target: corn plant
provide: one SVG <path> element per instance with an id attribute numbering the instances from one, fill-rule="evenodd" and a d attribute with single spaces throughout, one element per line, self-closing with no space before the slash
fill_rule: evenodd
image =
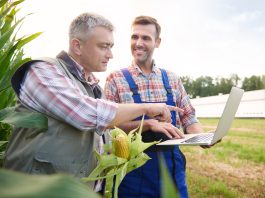
<path id="1" fill-rule="evenodd" d="M 100 198 L 101 196 L 93 191 L 85 185 L 76 179 L 68 175 L 59 174 L 53 175 L 28 175 L 12 171 L 8 171 L 0 168 L 0 193 L 1 191 L 0 197 L 5 198 L 66 198 Z"/>
<path id="2" fill-rule="evenodd" d="M 26 36 L 23 36 L 18 38 L 17 34 L 26 16 L 22 17 L 21 19 L 17 19 L 16 16 L 18 12 L 17 5 L 21 4 L 25 0 L 0 0 L 0 165 L 8 138 L 12 130 L 12 125 L 16 125 L 18 122 L 21 127 L 25 123 L 27 127 L 33 127 L 37 125 L 39 127 L 43 127 L 43 125 L 38 125 L 39 119 L 35 120 L 36 114 L 27 115 L 27 116 L 16 113 L 14 107 L 16 100 L 15 94 L 11 87 L 10 79 L 15 70 L 21 65 L 26 62 L 30 60 L 30 58 L 24 57 L 23 46 L 37 37 L 41 34 L 40 32 Z M 46 125 L 45 121 L 42 117 L 40 121 Z"/>
<path id="3" fill-rule="evenodd" d="M 135 169 L 144 165 L 147 161 L 151 159 L 148 155 L 142 152 L 151 146 L 156 144 L 161 141 L 157 141 L 146 143 L 142 142 L 142 138 L 141 134 L 143 126 L 144 119 L 142 119 L 140 127 L 137 128 L 131 131 L 128 135 L 120 129 L 115 127 L 111 132 L 112 145 L 105 145 L 104 153 L 100 155 L 95 151 L 98 162 L 98 166 L 92 171 L 88 177 L 80 179 L 85 182 L 101 179 L 106 179 L 105 193 L 105 197 L 110 198 L 112 197 L 117 198 L 118 196 L 118 188 L 123 179 L 126 175 L 128 173 Z M 162 183 L 161 190 L 163 198 L 178 197 L 177 190 L 169 174 L 163 158 L 161 155 L 159 158 Z"/>
<path id="4" fill-rule="evenodd" d="M 142 138 L 141 133 L 143 125 L 143 119 L 140 126 L 140 127 L 133 130 L 127 135 L 125 132 L 118 128 L 116 128 L 111 131 L 112 145 L 106 146 L 102 155 L 101 155 L 96 152 L 96 156 L 99 162 L 98 166 L 97 166 L 87 178 L 83 178 L 82 181 L 92 181 L 100 179 L 106 178 L 105 197 L 112 197 L 112 194 L 114 194 L 114 198 L 117 198 L 118 194 L 118 188 L 125 175 L 131 171 L 145 164 L 150 158 L 148 155 L 143 152 L 147 148 L 159 142 L 157 141 L 146 143 L 142 142 Z M 114 193 L 111 192 L 114 186 Z"/>

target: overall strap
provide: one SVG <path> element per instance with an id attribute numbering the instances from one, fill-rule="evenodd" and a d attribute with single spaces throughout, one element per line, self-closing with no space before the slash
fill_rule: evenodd
<path id="1" fill-rule="evenodd" d="M 169 83 L 169 82 L 166 70 L 161 68 L 160 69 L 162 74 L 162 78 L 164 86 L 167 92 L 167 103 L 173 103 L 173 98 L 172 89 Z"/>
<path id="2" fill-rule="evenodd" d="M 140 96 L 138 92 L 138 87 L 132 77 L 127 68 L 124 68 L 120 70 L 122 71 L 122 72 L 129 85 L 130 89 L 131 90 L 133 94 L 132 96 L 135 103 L 142 103 Z"/>
<path id="3" fill-rule="evenodd" d="M 161 69 L 163 83 L 164 85 L 165 90 L 166 88 L 167 94 L 167 103 L 165 104 L 175 106 L 176 104 L 173 99 L 173 95 L 172 88 L 169 83 L 168 76 L 166 70 L 161 68 L 160 71 Z M 171 111 L 172 123 L 175 126 L 177 126 L 176 119 L 176 113 L 175 111 Z"/>

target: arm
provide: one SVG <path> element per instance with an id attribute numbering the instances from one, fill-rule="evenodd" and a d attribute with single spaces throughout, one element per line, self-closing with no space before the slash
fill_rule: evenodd
<path id="1" fill-rule="evenodd" d="M 169 110 L 178 110 L 174 107 L 169 107 L 164 104 L 158 104 L 154 105 L 150 104 L 118 104 L 108 101 L 100 99 L 95 99 L 86 95 L 63 73 L 54 65 L 48 64 L 44 62 L 38 62 L 33 64 L 27 73 L 20 90 L 19 97 L 22 103 L 34 109 L 47 115 L 63 121 L 83 131 L 96 130 L 102 132 L 106 127 L 110 127 L 133 119 L 144 114 L 145 114 L 151 117 L 160 116 L 161 120 L 169 122 L 171 119 Z"/>
<path id="2" fill-rule="evenodd" d="M 116 126 L 127 121 L 131 120 L 144 114 L 152 118 L 156 118 L 163 122 L 171 122 L 171 115 L 170 111 L 183 111 L 177 107 L 169 106 L 163 103 L 158 103 L 154 104 L 150 103 L 145 103 L 143 104 L 118 104 L 118 108 L 115 116 L 113 120 L 110 122 L 109 127 L 114 126 Z"/>
<path id="3" fill-rule="evenodd" d="M 182 132 L 177 128 L 170 123 L 164 122 L 159 122 L 158 120 L 152 119 L 147 119 L 149 120 L 145 120 L 143 124 L 143 132 L 150 130 L 153 132 L 158 133 L 163 133 L 169 137 L 170 138 L 183 138 L 184 136 Z M 118 127 L 122 129 L 127 133 L 136 128 L 139 126 L 141 121 L 132 121 L 121 124 Z"/>
<path id="4" fill-rule="evenodd" d="M 21 88 L 18 96 L 22 103 L 44 114 L 63 121 L 82 131 L 86 131 L 95 130 L 100 131 L 104 130 L 109 123 L 114 119 L 118 106 L 114 103 L 99 99 L 95 99 L 84 94 L 76 84 L 54 65 L 43 62 L 38 62 L 31 65 L 25 76 L 25 80 L 21 84 Z"/>
<path id="5" fill-rule="evenodd" d="M 190 99 L 182 83 L 180 78 L 173 74 L 172 73 L 173 77 L 170 79 L 176 79 L 172 83 L 176 92 L 176 96 L 177 100 L 176 102 L 177 106 L 181 107 L 184 111 L 183 113 L 179 113 L 180 122 L 183 128 L 184 132 L 189 134 L 194 133 L 200 133 L 204 132 L 203 127 L 202 129 L 201 125 L 197 119 L 195 114 L 195 110 L 191 103 Z"/>
<path id="6" fill-rule="evenodd" d="M 200 123 L 194 123 L 190 125 L 186 128 L 186 133 L 190 134 L 197 133 L 203 133 L 204 131 L 202 128 Z"/>

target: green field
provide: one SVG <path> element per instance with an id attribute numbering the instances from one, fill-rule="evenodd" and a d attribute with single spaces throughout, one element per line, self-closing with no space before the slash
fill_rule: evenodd
<path id="1" fill-rule="evenodd" d="M 235 119 L 231 128 L 227 136 L 225 136 L 221 142 L 209 149 L 203 149 L 198 146 L 182 146 L 181 148 L 187 159 L 187 180 L 189 188 L 190 197 L 192 198 L 219 197 L 236 197 L 234 198 L 243 197 L 250 198 L 257 197 L 265 198 L 265 119 Z M 218 121 L 217 119 L 199 119 L 206 131 L 214 129 Z"/>

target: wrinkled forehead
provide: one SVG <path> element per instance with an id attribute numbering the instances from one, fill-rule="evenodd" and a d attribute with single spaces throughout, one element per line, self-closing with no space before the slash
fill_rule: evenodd
<path id="1" fill-rule="evenodd" d="M 114 42 L 114 40 L 113 31 L 112 31 L 107 28 L 100 26 L 98 26 L 89 31 L 89 32 L 86 36 L 86 40 L 94 40 L 98 42 L 98 43 L 102 43 L 106 45 L 107 46 L 113 46 Z"/>

